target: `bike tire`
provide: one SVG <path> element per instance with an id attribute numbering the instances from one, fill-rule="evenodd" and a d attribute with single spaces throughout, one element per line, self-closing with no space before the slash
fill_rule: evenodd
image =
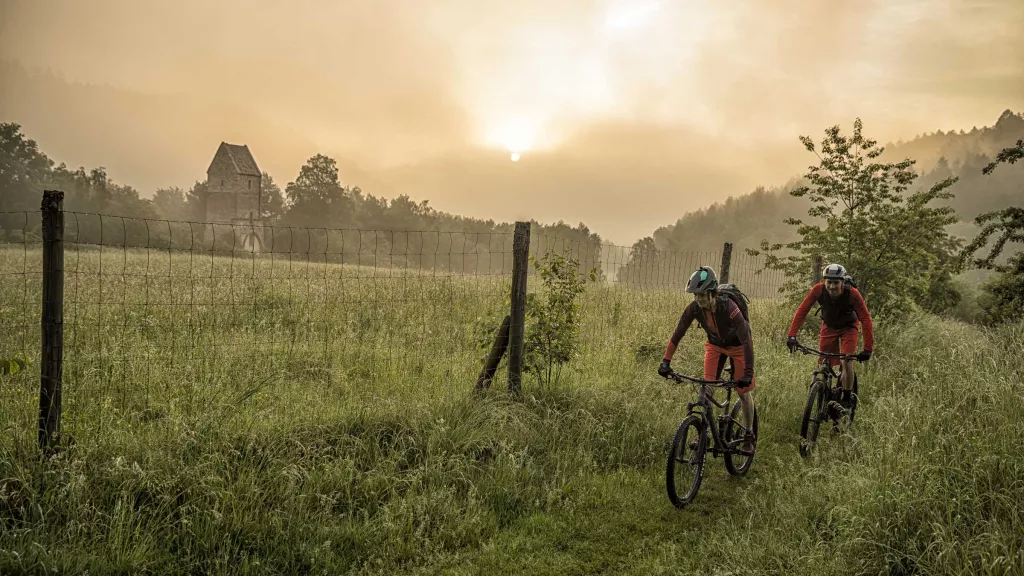
<path id="1" fill-rule="evenodd" d="M 801 427 L 801 439 L 800 450 L 801 456 L 806 457 L 810 456 L 816 443 L 823 415 L 822 407 L 825 402 L 824 383 L 818 379 L 812 384 L 805 407 Z"/>
<path id="2" fill-rule="evenodd" d="M 709 429 L 701 415 L 693 414 L 684 419 L 677 429 L 671 445 L 666 467 L 666 486 L 669 499 L 676 508 L 683 508 L 694 500 L 701 484 L 705 462 Z M 692 476 L 688 491 L 681 497 L 676 488 L 677 475 L 681 481 Z M 693 433 L 699 433 L 701 440 L 689 458 L 683 458 L 689 451 L 689 440 L 693 437 Z M 689 470 L 680 465 L 689 464 Z"/>
<path id="3" fill-rule="evenodd" d="M 735 454 L 730 451 L 726 452 L 724 456 L 724 460 L 727 471 L 732 475 L 737 476 L 744 476 L 749 470 L 756 454 L 756 438 L 759 432 L 759 419 L 757 407 L 755 406 L 754 414 L 753 429 L 755 437 L 754 453 L 748 456 Z M 724 439 L 727 444 L 733 439 L 734 431 L 739 427 L 730 419 L 725 432 Z M 733 420 L 737 420 L 741 419 L 742 413 L 741 401 L 737 399 L 732 408 L 730 415 Z M 743 464 L 737 465 L 734 457 Z"/>
<path id="4" fill-rule="evenodd" d="M 855 373 L 854 382 L 852 393 L 852 397 L 851 406 L 849 413 L 849 421 L 852 423 L 854 420 L 855 415 L 859 399 L 859 388 L 858 384 L 859 374 Z"/>

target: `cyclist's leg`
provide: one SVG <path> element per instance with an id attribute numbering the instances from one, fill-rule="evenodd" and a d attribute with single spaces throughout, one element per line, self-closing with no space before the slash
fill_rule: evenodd
<path id="1" fill-rule="evenodd" d="M 721 348 L 713 345 L 709 342 L 705 342 L 704 372 L 703 378 L 707 380 L 714 380 L 719 378 L 724 368 L 727 356 Z M 714 389 L 709 387 L 706 392 L 710 398 L 714 398 Z"/>
<path id="2" fill-rule="evenodd" d="M 855 354 L 859 335 L 859 326 L 855 325 L 851 327 L 843 329 L 840 333 L 840 349 L 843 354 Z M 854 361 L 843 361 L 843 380 L 842 384 L 846 397 L 852 390 L 855 377 L 854 365 Z"/>
<path id="3" fill-rule="evenodd" d="M 753 395 L 753 391 L 756 386 L 756 374 L 751 382 L 750 386 L 742 389 L 738 388 L 736 390 L 741 402 L 741 407 L 744 421 L 743 423 L 746 428 L 751 429 L 753 424 L 753 419 L 755 408 Z M 728 353 L 731 361 L 733 362 L 734 370 L 733 378 L 737 379 L 743 375 L 746 365 L 742 346 L 728 349 Z"/>
<path id="4" fill-rule="evenodd" d="M 823 321 L 819 335 L 819 351 L 830 353 L 839 353 L 840 347 L 840 331 L 831 329 Z M 836 366 L 839 362 L 836 358 L 820 358 L 819 365 L 827 360 L 831 366 Z"/>

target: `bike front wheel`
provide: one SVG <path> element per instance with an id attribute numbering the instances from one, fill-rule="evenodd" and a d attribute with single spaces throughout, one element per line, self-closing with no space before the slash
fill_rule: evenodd
<path id="1" fill-rule="evenodd" d="M 681 509 L 693 501 L 697 494 L 702 480 L 709 434 L 705 421 L 700 415 L 694 414 L 684 419 L 676 431 L 671 445 L 666 468 L 666 481 L 668 497 L 674 506 Z"/>
<path id="2" fill-rule="evenodd" d="M 825 384 L 817 379 L 812 385 L 806 403 L 801 426 L 801 437 L 800 452 L 803 457 L 809 457 L 813 451 L 817 441 L 820 425 L 825 413 L 823 406 L 825 399 Z"/>
<path id="3" fill-rule="evenodd" d="M 856 412 L 859 399 L 859 389 L 858 380 L 859 374 L 855 374 L 851 400 L 851 404 L 849 414 L 849 419 L 851 423 L 854 421 L 855 414 Z"/>

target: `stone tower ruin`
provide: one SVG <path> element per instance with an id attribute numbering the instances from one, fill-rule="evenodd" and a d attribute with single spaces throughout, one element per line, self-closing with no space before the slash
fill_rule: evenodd
<path id="1" fill-rule="evenodd" d="M 233 145 L 222 141 L 207 171 L 206 223 L 231 224 L 235 235 L 236 246 L 248 251 L 259 252 L 262 247 L 261 200 L 262 174 L 247 145 Z"/>

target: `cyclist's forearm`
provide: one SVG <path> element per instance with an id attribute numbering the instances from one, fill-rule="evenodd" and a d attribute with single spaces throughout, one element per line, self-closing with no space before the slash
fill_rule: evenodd
<path id="1" fill-rule="evenodd" d="M 873 350 L 873 322 L 868 309 L 862 296 L 859 292 L 854 294 L 854 303 L 855 311 L 861 323 L 863 328 L 864 348 L 868 350 Z"/>
<path id="2" fill-rule="evenodd" d="M 670 340 L 667 345 L 663 359 L 667 361 L 671 361 L 675 351 L 678 343 Z"/>

